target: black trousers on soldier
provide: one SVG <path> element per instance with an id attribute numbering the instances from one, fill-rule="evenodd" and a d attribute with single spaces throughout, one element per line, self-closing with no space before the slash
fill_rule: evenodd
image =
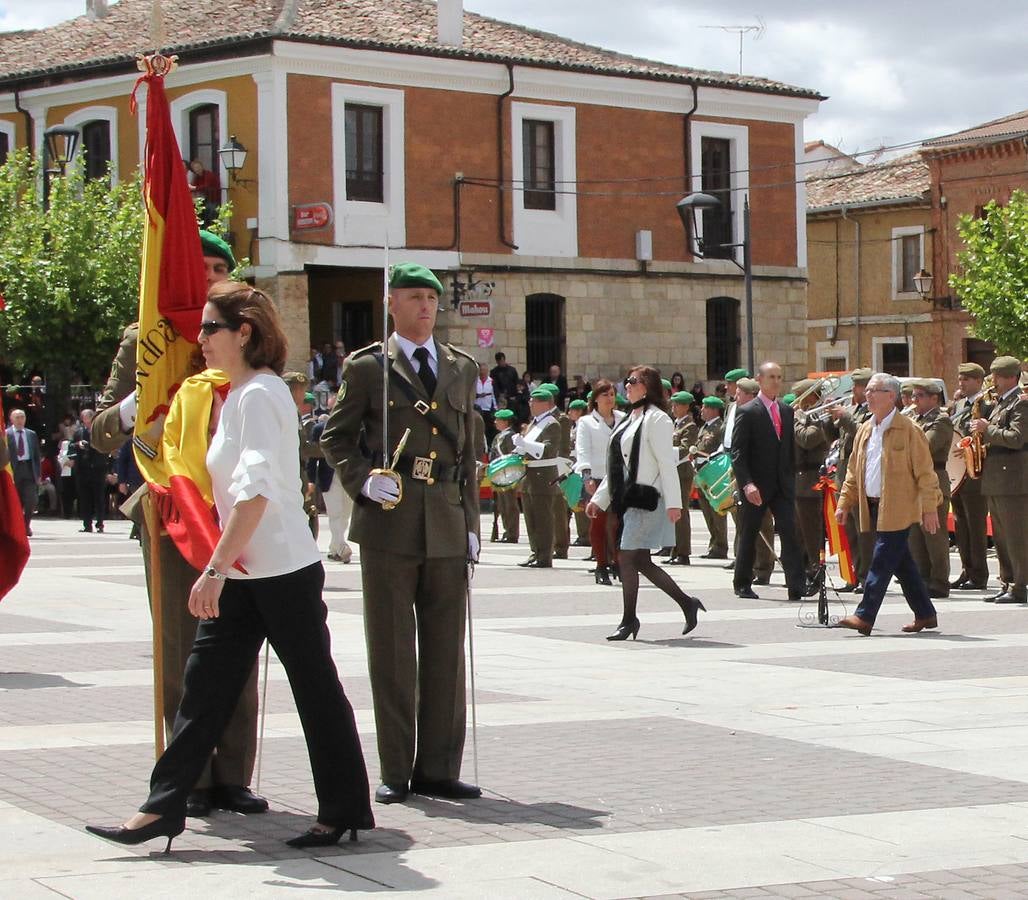
<path id="1" fill-rule="evenodd" d="M 150 795 L 140 811 L 174 817 L 184 816 L 187 797 L 231 715 L 265 638 L 269 640 L 288 676 L 306 740 L 318 802 L 317 821 L 336 827 L 373 828 L 368 780 L 353 711 L 341 685 L 331 653 L 326 607 L 321 597 L 325 573 L 320 562 L 286 575 L 256 579 L 228 579 L 220 599 L 218 618 L 200 622 L 185 674 L 184 691 L 171 741 L 152 772 Z"/>

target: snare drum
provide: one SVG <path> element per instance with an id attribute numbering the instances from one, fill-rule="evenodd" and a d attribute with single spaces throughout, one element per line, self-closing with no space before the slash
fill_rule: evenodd
<path id="1" fill-rule="evenodd" d="M 525 476 L 526 468 L 523 457 L 518 454 L 510 454 L 500 457 L 490 462 L 487 468 L 487 476 L 495 491 L 504 491 L 514 489 Z"/>
<path id="2" fill-rule="evenodd" d="M 707 499 L 714 511 L 720 515 L 726 515 L 734 504 L 734 478 L 730 456 L 723 451 L 712 455 L 696 468 L 694 481 Z"/>

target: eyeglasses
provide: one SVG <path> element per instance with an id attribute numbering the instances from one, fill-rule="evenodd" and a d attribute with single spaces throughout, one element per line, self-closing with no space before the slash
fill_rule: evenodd
<path id="1" fill-rule="evenodd" d="M 635 376 L 631 376 L 627 378 L 625 383 L 629 385 L 634 385 L 641 384 L 642 380 Z"/>
<path id="2" fill-rule="evenodd" d="M 867 388 L 865 391 L 866 394 L 881 393 L 895 393 L 887 388 Z"/>
<path id="3" fill-rule="evenodd" d="M 214 335 L 221 330 L 234 330 L 234 326 L 229 322 L 207 321 L 201 322 L 200 329 L 203 334 L 209 337 Z"/>

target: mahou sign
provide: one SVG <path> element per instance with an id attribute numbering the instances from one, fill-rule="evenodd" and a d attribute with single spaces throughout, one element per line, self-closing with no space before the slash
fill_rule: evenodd
<path id="1" fill-rule="evenodd" d="M 459 314 L 463 317 L 484 317 L 491 315 L 491 303 L 487 300 L 464 300 L 459 302 Z"/>
<path id="2" fill-rule="evenodd" d="M 325 228 L 331 225 L 333 221 L 333 211 L 331 205 L 327 203 L 313 203 L 293 206 L 293 230 L 311 230 Z"/>

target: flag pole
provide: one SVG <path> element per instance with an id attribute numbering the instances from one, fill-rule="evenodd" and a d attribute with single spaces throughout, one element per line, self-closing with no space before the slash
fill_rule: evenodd
<path id="1" fill-rule="evenodd" d="M 154 694 L 154 719 L 155 757 L 159 759 L 165 748 L 164 697 L 163 672 L 163 597 L 161 571 L 160 537 L 162 524 L 154 496 L 148 492 L 145 499 L 144 508 L 145 522 L 148 534 L 150 566 L 151 609 L 153 636 L 152 647 Z"/>

